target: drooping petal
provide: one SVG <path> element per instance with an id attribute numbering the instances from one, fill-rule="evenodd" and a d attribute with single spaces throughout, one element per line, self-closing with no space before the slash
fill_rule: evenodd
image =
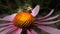
<path id="1" fill-rule="evenodd" d="M 0 27 L 8 25 L 12 25 L 14 23 L 7 23 L 3 24 L 0 24 Z"/>
<path id="2" fill-rule="evenodd" d="M 39 20 L 43 20 L 51 15 L 54 11 L 54 10 L 53 8 L 50 12 L 50 14 L 49 12 L 46 16 L 38 18 Z"/>
<path id="3" fill-rule="evenodd" d="M 60 16 L 60 15 L 58 15 L 54 16 L 43 20 L 40 21 L 45 21 L 54 19 Z"/>
<path id="4" fill-rule="evenodd" d="M 0 31 L 2 31 L 9 28 L 13 26 L 14 25 L 9 25 L 11 26 L 1 27 L 0 26 Z"/>
<path id="5" fill-rule="evenodd" d="M 21 34 L 22 30 L 22 29 L 19 28 L 19 29 L 12 33 L 13 34 Z"/>
<path id="6" fill-rule="evenodd" d="M 39 28 L 45 31 L 46 32 L 48 32 L 50 34 L 60 34 L 60 30 L 58 29 L 46 26 L 36 26 Z"/>
<path id="7" fill-rule="evenodd" d="M 11 29 L 11 30 L 6 33 L 8 34 L 13 34 L 11 33 L 17 30 L 17 27 L 13 28 L 15 29 Z"/>
<path id="8" fill-rule="evenodd" d="M 57 21 L 45 22 L 36 22 L 34 23 L 41 24 L 53 24 L 59 22 L 60 20 L 57 20 Z"/>
<path id="9" fill-rule="evenodd" d="M 40 7 L 38 4 L 32 11 L 32 13 L 31 13 L 34 17 L 38 14 Z"/>
<path id="10" fill-rule="evenodd" d="M 39 34 L 37 32 L 32 29 L 31 28 L 31 33 L 34 34 Z"/>
<path id="11" fill-rule="evenodd" d="M 27 29 L 27 34 L 31 34 L 32 33 L 28 30 Z"/>
<path id="12" fill-rule="evenodd" d="M 27 30 L 27 34 L 37 34 L 39 33 L 35 32 L 32 28 L 31 31 Z"/>
<path id="13" fill-rule="evenodd" d="M 16 15 L 16 13 L 11 15 L 10 15 L 3 18 L 0 18 L 0 20 L 11 21 L 13 20 Z"/>
<path id="14" fill-rule="evenodd" d="M 5 34 L 12 29 L 14 29 L 14 27 L 10 27 L 0 32 L 0 34 Z"/>

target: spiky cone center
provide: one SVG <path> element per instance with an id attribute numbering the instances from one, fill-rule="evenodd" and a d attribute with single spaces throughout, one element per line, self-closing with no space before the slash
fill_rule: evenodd
<path id="1" fill-rule="evenodd" d="M 35 18 L 28 12 L 20 12 L 19 14 L 18 12 L 13 21 L 15 26 L 20 27 L 28 27 L 34 24 Z"/>

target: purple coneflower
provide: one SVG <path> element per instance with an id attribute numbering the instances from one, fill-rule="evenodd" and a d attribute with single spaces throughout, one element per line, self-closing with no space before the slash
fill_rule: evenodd
<path id="1" fill-rule="evenodd" d="M 52 17 L 48 17 L 53 13 L 54 9 L 52 9 L 50 13 L 49 12 L 46 16 L 37 18 L 34 17 L 38 14 L 40 8 L 38 4 L 32 11 L 32 13 L 30 13 L 27 11 L 17 13 L 4 17 L 5 18 L 0 18 L 0 20 L 7 21 L 11 21 L 9 23 L 1 24 L 0 25 L 0 34 L 21 34 L 23 30 L 25 30 L 27 34 L 38 34 L 35 30 L 31 29 L 35 27 L 45 31 L 49 33 L 50 34 L 60 34 L 60 30 L 58 30 L 58 29 L 46 26 L 44 25 L 53 24 L 59 22 L 60 20 L 53 21 L 47 22 L 48 20 L 52 20 L 58 17 L 59 15 L 54 16 Z"/>

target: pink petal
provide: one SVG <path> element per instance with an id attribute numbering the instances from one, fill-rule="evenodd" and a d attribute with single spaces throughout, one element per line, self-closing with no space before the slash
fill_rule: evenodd
<path id="1" fill-rule="evenodd" d="M 45 22 L 36 22 L 34 23 L 41 24 L 53 24 L 59 22 L 60 20 L 57 20 L 57 21 Z"/>
<path id="2" fill-rule="evenodd" d="M 50 34 L 60 34 L 60 30 L 58 29 L 46 26 L 36 26 L 39 28 L 45 31 L 46 32 L 48 32 Z"/>
<path id="3" fill-rule="evenodd" d="M 15 28 L 10 30 L 10 31 L 7 32 L 7 34 L 10 34 L 18 29 L 17 28 L 16 26 Z"/>
<path id="4" fill-rule="evenodd" d="M 27 34 L 37 34 L 39 33 L 35 32 L 32 28 L 31 31 L 27 30 Z"/>
<path id="5" fill-rule="evenodd" d="M 27 29 L 27 34 L 31 34 L 32 33 L 28 30 Z"/>
<path id="6" fill-rule="evenodd" d="M 0 24 L 0 28 L 2 26 L 11 25 L 14 23 L 6 23 L 4 24 Z"/>
<path id="7" fill-rule="evenodd" d="M 22 30 L 22 29 L 19 28 L 19 29 L 12 33 L 13 34 L 21 34 Z"/>
<path id="8" fill-rule="evenodd" d="M 54 9 L 52 9 L 51 12 L 46 15 L 46 16 L 38 18 L 39 20 L 43 20 L 51 15 L 52 15 L 52 14 L 54 11 Z"/>
<path id="9" fill-rule="evenodd" d="M 9 28 L 13 26 L 14 25 L 9 25 L 11 26 L 1 27 L 0 26 L 0 31 L 2 31 Z"/>
<path id="10" fill-rule="evenodd" d="M 3 18 L 0 18 L 0 20 L 11 21 L 13 20 L 16 15 L 16 13 L 11 15 L 10 15 Z"/>
<path id="11" fill-rule="evenodd" d="M 38 4 L 32 11 L 32 13 L 31 13 L 34 17 L 38 14 L 40 7 Z"/>
<path id="12" fill-rule="evenodd" d="M 12 29 L 16 28 L 14 27 L 8 27 L 8 28 L 4 30 L 1 32 L 0 33 L 1 34 L 5 34 Z"/>
<path id="13" fill-rule="evenodd" d="M 34 34 L 39 34 L 37 32 L 32 29 L 31 28 L 31 33 Z"/>
<path id="14" fill-rule="evenodd" d="M 54 19 L 60 16 L 60 15 L 58 15 L 54 16 L 43 20 L 40 21 L 45 21 Z"/>

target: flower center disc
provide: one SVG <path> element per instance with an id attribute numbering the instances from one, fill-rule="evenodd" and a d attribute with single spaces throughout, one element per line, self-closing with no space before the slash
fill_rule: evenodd
<path id="1" fill-rule="evenodd" d="M 33 24 L 35 19 L 34 18 L 29 12 L 21 12 L 19 13 L 15 16 L 15 17 L 13 21 L 15 26 L 22 27 L 28 27 Z"/>

